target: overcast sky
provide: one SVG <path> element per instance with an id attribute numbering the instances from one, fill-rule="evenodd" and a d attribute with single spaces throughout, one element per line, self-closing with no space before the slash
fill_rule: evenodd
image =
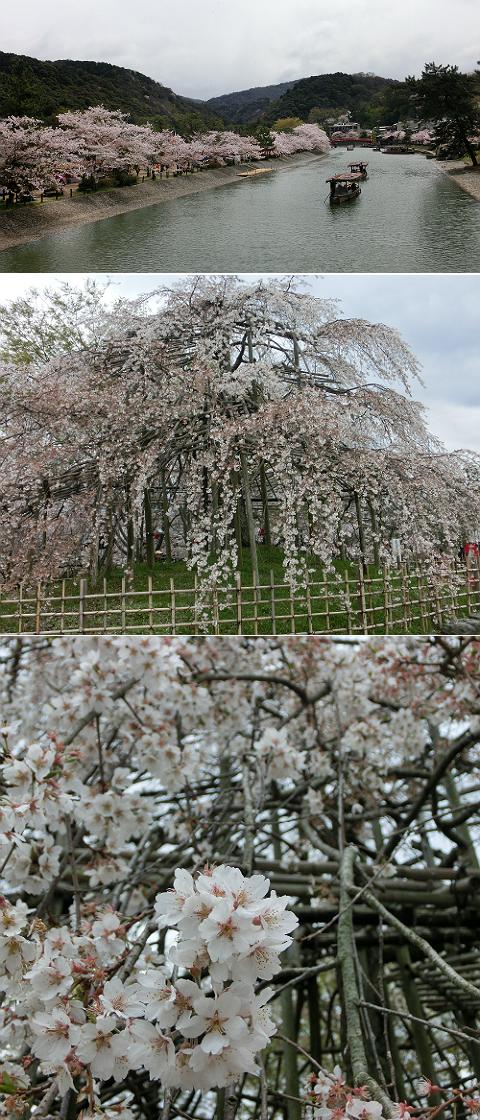
<path id="1" fill-rule="evenodd" d="M 19 4 L 3 3 L 0 8 L 0 49 L 47 59 L 69 58 L 110 62 L 138 70 L 187 96 L 206 98 L 222 93 L 337 70 L 349 72 L 364 71 L 402 79 L 408 74 L 419 74 L 426 61 L 458 64 L 462 69 L 473 69 L 480 54 L 480 0 L 403 0 L 398 5 L 389 0 L 269 0 L 157 0 L 73 0 L 50 4 L 35 0 L 24 0 Z"/>
<path id="2" fill-rule="evenodd" d="M 311 293 L 328 298 L 339 298 L 344 315 L 384 323 L 398 329 L 421 363 L 424 386 L 419 385 L 414 395 L 427 406 L 429 428 L 451 449 L 468 448 L 480 451 L 480 335 L 478 310 L 480 305 L 480 274 L 414 274 L 410 275 L 330 274 L 326 276 L 307 276 L 306 280 Z M 0 303 L 24 293 L 33 286 L 39 289 L 67 280 L 74 285 L 81 285 L 87 277 L 78 273 L 60 276 L 54 273 L 41 277 L 26 274 L 0 275 Z M 136 296 L 178 279 L 178 274 L 116 274 L 111 277 L 110 295 Z"/>

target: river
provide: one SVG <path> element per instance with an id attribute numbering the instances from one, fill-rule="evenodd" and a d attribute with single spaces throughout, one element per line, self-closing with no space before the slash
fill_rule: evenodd
<path id="1" fill-rule="evenodd" d="M 383 272 L 480 272 L 480 205 L 422 155 L 398 156 L 357 150 L 353 153 L 337 150 L 324 157 L 311 157 L 275 165 L 274 173 L 237 182 L 81 226 L 0 253 L 0 272 L 170 271 Z M 326 178 L 346 168 L 348 160 L 364 155 L 369 163 L 369 179 L 362 184 L 361 198 L 334 208 L 328 204 Z"/>

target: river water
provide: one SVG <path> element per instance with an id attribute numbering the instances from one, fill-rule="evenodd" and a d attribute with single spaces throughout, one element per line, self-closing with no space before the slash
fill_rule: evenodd
<path id="1" fill-rule="evenodd" d="M 324 157 L 307 157 L 294 162 L 277 163 L 272 174 L 252 179 L 233 180 L 231 184 L 89 224 L 0 253 L 0 272 L 151 271 L 402 272 L 480 272 L 480 205 L 422 155 L 398 156 L 356 150 L 355 154 L 337 150 Z M 344 169 L 349 159 L 364 155 L 369 163 L 369 179 L 363 183 L 361 197 L 343 206 L 329 206 L 327 177 Z"/>

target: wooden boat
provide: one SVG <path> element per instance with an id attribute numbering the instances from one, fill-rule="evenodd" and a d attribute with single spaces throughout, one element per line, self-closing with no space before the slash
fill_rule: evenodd
<path id="1" fill-rule="evenodd" d="M 275 169 L 271 168 L 259 168 L 255 169 L 252 169 L 248 171 L 240 172 L 238 177 L 254 177 L 260 175 L 267 174 L 265 173 L 270 173 Z"/>
<path id="2" fill-rule="evenodd" d="M 415 150 L 413 147 L 406 145 L 390 145 L 380 149 L 383 154 L 415 154 Z"/>
<path id="3" fill-rule="evenodd" d="M 354 174 L 359 174 L 363 180 L 367 179 L 368 175 L 367 171 L 368 163 L 367 161 L 357 161 L 351 163 L 348 165 L 351 173 Z"/>
<path id="4" fill-rule="evenodd" d="M 349 202 L 358 197 L 361 193 L 361 188 L 360 184 L 362 177 L 360 174 L 348 173 L 342 173 L 325 180 L 330 184 L 330 204 Z"/>

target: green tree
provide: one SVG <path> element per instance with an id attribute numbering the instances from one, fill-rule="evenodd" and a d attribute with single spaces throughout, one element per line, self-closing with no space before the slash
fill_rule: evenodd
<path id="1" fill-rule="evenodd" d="M 310 110 L 308 116 L 309 123 L 315 123 L 323 126 L 329 119 L 337 120 L 339 116 L 343 115 L 346 111 L 346 109 L 341 107 L 329 107 L 313 106 Z"/>
<path id="2" fill-rule="evenodd" d="M 291 132 L 298 126 L 304 123 L 298 116 L 290 116 L 288 117 L 280 118 L 275 121 L 273 126 L 276 132 Z"/>
<path id="3" fill-rule="evenodd" d="M 407 85 L 411 92 L 416 114 L 424 120 L 431 120 L 435 122 L 437 137 L 440 143 L 467 153 L 473 165 L 477 165 L 476 151 L 472 139 L 480 126 L 480 111 L 478 106 L 475 75 L 462 74 L 456 66 L 441 66 L 432 62 L 425 65 L 421 78 L 407 77 Z"/>
<path id="4" fill-rule="evenodd" d="M 254 134 L 260 145 L 263 153 L 269 152 L 274 146 L 274 140 L 270 130 L 266 124 L 259 124 L 255 130 Z"/>

